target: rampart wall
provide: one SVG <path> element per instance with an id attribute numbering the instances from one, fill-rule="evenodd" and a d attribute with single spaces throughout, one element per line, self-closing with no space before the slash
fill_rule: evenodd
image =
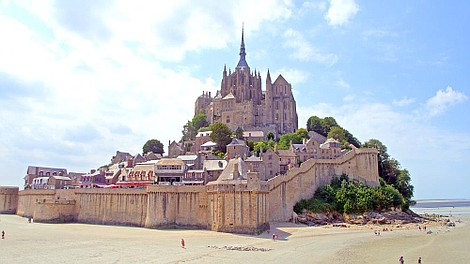
<path id="1" fill-rule="evenodd" d="M 74 190 L 77 197 L 77 202 L 79 206 L 77 217 L 77 221 L 83 223 L 119 225 L 140 226 L 144 226 L 146 218 L 147 208 L 147 193 L 145 189 L 78 189 Z"/>
<path id="2" fill-rule="evenodd" d="M 209 214 L 207 197 L 206 186 L 151 186 L 147 188 L 148 201 L 149 205 L 147 208 L 145 226 L 148 227 L 182 226 L 195 227 L 205 229 L 209 229 Z"/>
<path id="3" fill-rule="evenodd" d="M 351 180 L 357 180 L 365 183 L 371 186 L 379 186 L 378 175 L 377 149 L 354 149 L 339 158 L 332 160 L 316 160 L 310 159 L 303 163 L 297 168 L 290 169 L 286 174 L 273 178 L 268 181 L 269 189 L 269 221 L 287 221 L 292 218 L 293 206 L 302 199 L 310 199 L 318 188 L 331 182 L 332 178 L 340 175 L 344 173 L 348 175 Z"/>
<path id="4" fill-rule="evenodd" d="M 331 182 L 332 177 L 345 173 L 352 179 L 374 186 L 378 185 L 378 172 L 377 151 L 373 149 L 355 149 L 335 160 L 309 160 L 303 163 L 297 168 L 290 169 L 287 174 L 278 176 L 266 182 L 260 182 L 256 173 L 248 173 L 248 180 L 240 181 L 236 183 L 212 183 L 205 186 L 150 186 L 145 189 L 92 189 L 58 190 L 26 190 L 18 192 L 18 188 L 0 187 L 0 212 L 13 213 L 23 216 L 32 216 L 35 221 L 50 222 L 79 222 L 84 223 L 158 227 L 186 226 L 228 232 L 252 233 L 259 229 L 268 227 L 270 221 L 287 221 L 292 218 L 293 207 L 299 200 L 310 198 L 319 187 Z"/>
<path id="5" fill-rule="evenodd" d="M 19 188 L 17 187 L 0 187 L 0 213 L 3 214 L 14 214 L 17 212 L 18 202 L 18 194 Z"/>

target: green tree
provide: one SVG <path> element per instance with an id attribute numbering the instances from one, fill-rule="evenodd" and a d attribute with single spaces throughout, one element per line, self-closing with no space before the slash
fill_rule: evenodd
<path id="1" fill-rule="evenodd" d="M 189 121 L 183 126 L 183 130 L 182 132 L 183 136 L 182 137 L 182 141 L 186 141 L 193 140 L 195 137 L 197 133 L 197 129 L 195 129 L 192 122 L 190 121 Z"/>
<path id="2" fill-rule="evenodd" d="M 254 145 L 254 151 L 258 153 L 258 155 L 261 151 L 262 148 L 264 154 L 268 149 L 274 150 L 276 143 L 275 141 L 270 139 L 270 140 L 256 142 Z"/>
<path id="3" fill-rule="evenodd" d="M 212 140 L 217 144 L 217 150 L 218 150 L 225 153 L 226 151 L 226 145 L 228 145 L 231 141 L 231 136 L 233 132 L 228 126 L 223 123 L 219 122 L 218 122 L 211 124 L 209 127 L 210 131 L 212 131 L 210 137 L 211 135 Z"/>
<path id="4" fill-rule="evenodd" d="M 270 130 L 267 134 L 267 140 L 275 140 L 275 136 L 273 132 L 271 131 Z"/>
<path id="5" fill-rule="evenodd" d="M 143 154 L 150 152 L 152 152 L 158 154 L 163 154 L 164 152 L 164 147 L 162 143 L 159 140 L 155 139 L 150 139 L 144 144 L 143 149 Z"/>
<path id="6" fill-rule="evenodd" d="M 317 116 L 312 116 L 308 119 L 307 124 L 307 130 L 310 131 L 314 131 L 318 133 L 323 135 L 324 129 L 321 123 L 322 119 Z M 326 134 L 324 135 L 325 137 L 326 135 Z"/>
<path id="7" fill-rule="evenodd" d="M 191 122 L 193 127 L 197 131 L 201 128 L 206 127 L 209 125 L 207 121 L 206 115 L 203 113 L 198 113 L 200 114 L 195 115 L 192 120 Z"/>
<path id="8" fill-rule="evenodd" d="M 347 130 L 343 128 L 344 131 L 346 136 L 346 141 L 351 144 L 355 146 L 356 148 L 360 148 L 361 146 L 361 142 L 355 137 Z"/>
<path id="9" fill-rule="evenodd" d="M 320 122 L 323 129 L 323 135 L 327 136 L 329 132 L 332 127 L 339 127 L 339 126 L 336 121 L 333 117 L 326 117 L 322 119 L 321 122 Z"/>
<path id="10" fill-rule="evenodd" d="M 341 142 L 346 141 L 346 135 L 344 129 L 340 127 L 335 126 L 331 128 L 327 136 L 329 138 L 333 138 Z"/>
<path id="11" fill-rule="evenodd" d="M 403 197 L 404 201 L 403 205 L 403 209 L 409 209 L 407 208 L 415 202 L 411 199 L 413 196 L 414 187 L 411 183 L 411 178 L 408 170 L 404 169 L 401 169 L 400 164 L 396 159 L 390 157 L 390 156 L 387 152 L 387 147 L 383 143 L 376 139 L 371 139 L 363 144 L 362 147 L 375 148 L 379 151 L 378 158 L 378 167 L 379 175 L 387 184 L 391 184 Z"/>
<path id="12" fill-rule="evenodd" d="M 302 143 L 302 139 L 299 134 L 291 133 L 288 133 L 281 135 L 278 145 L 278 149 L 285 150 L 289 149 L 291 141 L 293 144 L 297 144 Z"/>
<path id="13" fill-rule="evenodd" d="M 414 187 L 411 183 L 411 178 L 408 170 L 406 169 L 400 169 L 397 178 L 396 177 L 395 187 L 403 196 L 406 202 L 405 206 L 407 210 L 409 206 L 414 204 L 415 202 L 410 199 L 413 197 Z"/>
<path id="14" fill-rule="evenodd" d="M 309 139 L 310 137 L 307 130 L 304 128 L 299 128 L 296 132 L 295 130 L 295 135 L 296 133 L 299 137 L 300 135 L 300 138 L 305 139 Z"/>
<path id="15" fill-rule="evenodd" d="M 241 127 L 237 127 L 236 132 L 235 130 L 235 134 L 236 138 L 240 139 L 244 139 L 243 136 L 244 131 Z"/>
<path id="16" fill-rule="evenodd" d="M 254 149 L 255 144 L 254 141 L 250 140 L 247 141 L 247 146 L 249 147 L 249 151 L 252 152 Z"/>

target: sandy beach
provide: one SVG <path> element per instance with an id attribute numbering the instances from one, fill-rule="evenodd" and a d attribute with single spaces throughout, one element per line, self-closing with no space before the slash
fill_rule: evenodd
<path id="1" fill-rule="evenodd" d="M 437 224 L 427 227 L 434 233 L 428 234 L 423 231 L 419 231 L 417 225 L 409 225 L 398 228 L 389 226 L 318 227 L 310 227 L 289 223 L 272 224 L 271 232 L 275 232 L 280 239 L 273 241 L 271 233 L 266 232 L 258 236 L 231 234 L 200 230 L 161 230 L 129 227 L 76 224 L 58 224 L 28 223 L 27 219 L 14 215 L 0 215 L 0 229 L 5 231 L 5 239 L 0 241 L 0 263 L 248 263 L 397 263 L 402 254 L 406 263 L 416 263 L 418 256 L 422 257 L 423 263 L 467 263 L 470 258 L 469 242 L 470 234 L 469 215 L 462 216 L 454 215 L 452 220 L 462 219 L 462 223 L 456 223 L 456 228 L 450 228 Z M 374 229 L 381 229 L 385 227 L 392 227 L 393 231 L 381 232 L 380 236 L 374 235 Z M 185 239 L 185 248 L 181 247 L 181 238 Z M 241 251 L 241 249 L 251 249 L 251 251 Z"/>

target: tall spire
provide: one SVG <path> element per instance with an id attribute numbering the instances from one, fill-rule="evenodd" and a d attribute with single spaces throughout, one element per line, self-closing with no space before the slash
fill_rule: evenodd
<path id="1" fill-rule="evenodd" d="M 237 68 L 248 67 L 249 67 L 245 59 L 246 54 L 245 50 L 244 35 L 244 24 L 242 24 L 242 33 L 241 42 L 240 51 L 239 56 L 240 54 L 240 59 L 237 65 Z"/>

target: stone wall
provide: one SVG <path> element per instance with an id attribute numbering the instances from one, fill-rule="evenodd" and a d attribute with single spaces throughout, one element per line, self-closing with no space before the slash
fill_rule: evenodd
<path id="1" fill-rule="evenodd" d="M 65 223 L 70 222 L 76 222 L 78 213 L 77 205 L 75 200 L 63 199 L 38 199 L 35 204 L 32 216 L 34 221 L 39 222 Z"/>
<path id="2" fill-rule="evenodd" d="M 17 215 L 28 217 L 34 215 L 35 206 L 37 200 L 51 200 L 55 198 L 56 190 L 24 190 L 19 192 L 18 203 Z"/>
<path id="3" fill-rule="evenodd" d="M 3 214 L 14 214 L 17 212 L 18 200 L 18 194 L 19 188 L 17 187 L 0 187 L 0 213 Z"/>
<path id="4" fill-rule="evenodd" d="M 219 183 L 207 186 L 207 190 L 209 199 L 209 206 L 211 230 L 232 233 L 248 233 L 253 234 L 259 230 L 263 230 L 269 228 L 269 218 L 268 209 L 269 205 L 268 198 L 268 191 L 267 184 L 258 185 L 254 189 L 250 184 L 250 180 L 236 185 Z"/>
<path id="5" fill-rule="evenodd" d="M 148 201 L 149 205 L 147 209 L 147 215 L 145 223 L 145 227 L 165 227 L 180 226 L 195 227 L 205 229 L 209 229 L 208 218 L 208 210 L 206 186 L 149 186 L 147 189 Z"/>
<path id="6" fill-rule="evenodd" d="M 377 150 L 373 149 L 354 149 L 345 155 L 336 159 L 330 160 L 316 160 L 310 159 L 303 163 L 297 168 L 290 169 L 287 173 L 268 180 L 269 188 L 269 221 L 287 221 L 291 219 L 294 205 L 302 199 L 308 199 L 312 197 L 316 190 L 320 187 L 330 183 L 333 177 L 346 173 L 351 180 L 357 180 L 365 183 L 370 186 L 379 186 L 378 175 Z"/>
<path id="7" fill-rule="evenodd" d="M 302 163 L 300 167 L 289 170 L 286 174 L 275 177 L 267 181 L 260 181 L 258 173 L 247 173 L 247 180 L 237 180 L 233 182 L 216 181 L 204 186 L 150 186 L 145 189 L 86 189 L 64 190 L 26 190 L 18 192 L 18 188 L 10 188 L 0 187 L 0 205 L 3 212 L 15 212 L 22 216 L 33 216 L 35 221 L 52 222 L 72 222 L 153 227 L 169 227 L 182 226 L 236 233 L 252 233 L 268 227 L 270 221 L 287 221 L 292 218 L 293 207 L 299 200 L 311 198 L 318 187 L 330 183 L 333 177 L 346 173 L 351 179 L 361 181 L 371 186 L 378 186 L 378 174 L 377 151 L 373 149 L 355 149 L 341 157 L 333 160 L 308 160 Z"/>
<path id="8" fill-rule="evenodd" d="M 76 189 L 75 192 L 77 196 L 77 202 L 79 206 L 77 221 L 83 223 L 118 225 L 139 226 L 144 226 L 146 218 L 147 208 L 147 193 L 145 189 Z"/>

